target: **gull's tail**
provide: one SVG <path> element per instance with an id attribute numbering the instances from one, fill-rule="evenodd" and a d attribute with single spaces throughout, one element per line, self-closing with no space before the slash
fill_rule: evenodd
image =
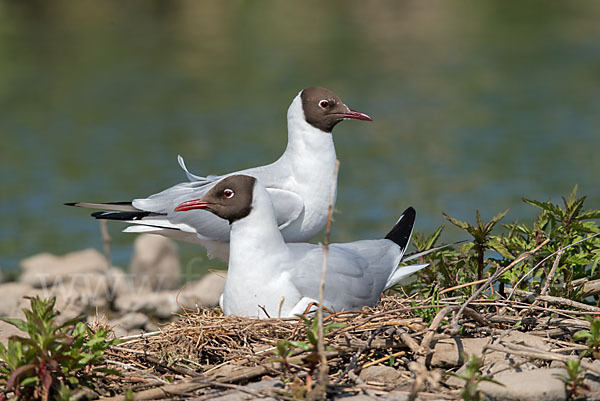
<path id="1" fill-rule="evenodd" d="M 402 256 L 406 250 L 411 237 L 416 216 L 415 208 L 409 207 L 403 213 L 395 225 L 385 237 L 398 245 L 401 249 Z M 385 287 L 387 289 L 416 272 L 422 269 L 428 265 L 427 263 L 407 266 L 403 266 L 396 268 L 388 278 Z"/>
<path id="2" fill-rule="evenodd" d="M 406 249 L 411 237 L 416 216 L 416 210 L 412 207 L 408 207 L 402 214 L 395 225 L 385 237 L 385 239 L 389 239 L 395 243 L 401 248 L 403 253 Z"/>

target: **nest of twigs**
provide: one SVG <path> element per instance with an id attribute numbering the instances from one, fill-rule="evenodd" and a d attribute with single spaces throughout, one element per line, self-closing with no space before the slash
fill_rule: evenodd
<path id="1" fill-rule="evenodd" d="M 429 300 L 407 300 L 393 294 L 385 297 L 376 308 L 332 314 L 324 317 L 324 327 L 336 323 L 336 328 L 327 333 L 328 392 L 332 394 L 398 390 L 411 393 L 432 391 L 447 398 L 458 398 L 458 391 L 440 383 L 441 374 L 428 381 L 419 376 L 436 369 L 430 364 L 438 342 L 445 339 L 482 337 L 489 338 L 487 347 L 492 350 L 515 354 L 537 361 L 539 367 L 554 361 L 565 361 L 583 350 L 586 346 L 573 343 L 572 333 L 590 326 L 583 315 L 595 313 L 589 307 L 585 310 L 561 309 L 526 297 L 521 301 L 474 299 L 467 308 L 449 298 L 436 305 Z M 270 388 L 267 395 L 283 399 L 305 397 L 320 366 L 315 347 L 311 347 L 307 340 L 307 323 L 299 318 L 263 320 L 226 316 L 218 309 L 201 308 L 181 315 L 177 321 L 167 324 L 158 331 L 125 338 L 123 343 L 107 351 L 107 362 L 121 371 L 122 375 L 99 384 L 99 390 L 106 397 L 117 399 L 129 388 L 136 393 L 136 399 L 210 397 L 225 391 L 241 390 L 256 397 L 266 394 L 245 388 L 240 385 L 267 378 L 282 380 L 285 385 L 274 393 Z M 394 367 L 400 375 L 394 385 L 360 380 L 360 372 L 376 365 Z M 502 341 L 512 331 L 524 331 L 544 338 L 554 350 L 533 349 Z M 293 347 L 284 357 L 278 347 L 280 340 L 306 342 L 310 347 Z M 455 369 L 463 365 L 459 351 Z M 429 311 L 430 317 L 425 316 L 423 311 Z"/>

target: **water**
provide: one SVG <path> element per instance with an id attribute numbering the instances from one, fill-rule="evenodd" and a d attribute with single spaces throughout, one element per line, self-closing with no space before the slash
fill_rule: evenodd
<path id="1" fill-rule="evenodd" d="M 588 195 L 587 207 L 600 208 L 599 163 L 600 133 L 600 3 L 594 1 L 513 3 L 478 1 L 440 2 L 403 1 L 353 2 L 201 1 L 76 1 L 0 2 L 0 175 L 1 189 L 0 266 L 6 270 L 16 269 L 21 258 L 44 251 L 60 254 L 87 247 L 102 248 L 98 225 L 85 211 L 62 206 L 63 201 L 120 201 L 151 194 L 185 179 L 175 160 L 182 153 L 193 173 L 223 173 L 273 161 L 282 153 L 286 142 L 285 114 L 290 101 L 302 87 L 317 85 L 333 89 L 350 107 L 370 114 L 374 123 L 344 122 L 333 131 L 341 167 L 337 208 L 332 236 L 337 242 L 382 236 L 408 204 L 417 208 L 417 231 L 430 231 L 445 222 L 440 212 L 473 221 L 475 208 L 486 218 L 510 207 L 507 220 L 531 221 L 537 210 L 520 202 L 522 197 L 559 200 L 578 183 L 581 194 Z M 115 265 L 128 266 L 134 236 L 120 233 L 121 224 L 110 224 Z M 203 260 L 203 253 L 191 245 L 181 245 L 182 263 L 200 269 L 221 265 Z M 443 236 L 446 241 L 462 239 L 462 234 L 448 226 Z"/>

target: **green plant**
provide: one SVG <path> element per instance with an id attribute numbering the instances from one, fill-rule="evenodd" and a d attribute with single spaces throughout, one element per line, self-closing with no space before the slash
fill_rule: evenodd
<path id="1" fill-rule="evenodd" d="M 433 288 L 446 289 L 457 286 L 448 296 L 470 296 L 478 288 L 473 285 L 460 286 L 470 283 L 507 266 L 520 255 L 537 247 L 545 241 L 550 240 L 532 256 L 514 266 L 499 277 L 499 291 L 503 292 L 505 284 L 538 293 L 547 282 L 549 294 L 585 302 L 595 302 L 584 295 L 582 283 L 573 280 L 584 278 L 589 279 L 600 278 L 598 267 L 600 260 L 600 228 L 595 220 L 600 218 L 600 210 L 583 210 L 585 197 L 578 198 L 576 185 L 570 195 L 563 199 L 562 206 L 549 201 L 543 202 L 527 199 L 523 200 L 540 211 L 530 224 L 516 222 L 509 224 L 498 225 L 507 212 L 500 213 L 487 222 L 483 221 L 480 214 L 476 211 L 476 223 L 472 224 L 443 214 L 450 222 L 472 236 L 473 240 L 454 248 L 442 248 L 422 257 L 420 261 L 429 263 L 417 281 L 402 289 L 407 292 L 417 292 L 428 298 L 433 296 Z M 443 225 L 428 236 L 415 233 L 412 241 L 419 251 L 434 249 L 442 231 Z"/>
<path id="2" fill-rule="evenodd" d="M 419 275 L 419 280 L 409 284 L 400 284 L 391 288 L 396 291 L 409 293 L 415 291 L 421 293 L 425 298 L 433 297 L 435 292 L 442 288 L 446 288 L 470 281 L 464 273 L 463 267 L 465 263 L 464 258 L 461 258 L 461 252 L 456 250 L 449 246 L 429 252 L 420 258 L 419 263 L 429 263 Z M 412 241 L 418 252 L 430 251 L 436 247 L 444 226 L 441 226 L 428 236 L 415 232 L 412 237 Z M 436 311 L 430 311 L 435 315 Z M 425 314 L 428 312 L 416 312 Z M 426 316 L 422 317 L 427 320 Z M 410 261 L 409 264 L 414 262 Z"/>
<path id="3" fill-rule="evenodd" d="M 516 222 L 504 226 L 510 232 L 495 239 L 511 254 L 515 256 L 536 247 L 545 239 L 551 239 L 536 255 L 503 275 L 502 282 L 515 285 L 519 279 L 528 274 L 529 279 L 522 282 L 521 286 L 535 292 L 543 281 L 549 278 L 550 267 L 554 262 L 554 257 L 549 258 L 534 272 L 532 268 L 549 256 L 568 246 L 560 256 L 554 276 L 550 277 L 557 285 L 548 287 L 552 295 L 582 300 L 581 288 L 572 287 L 572 281 L 580 278 L 598 276 L 597 267 L 600 260 L 600 236 L 581 241 L 589 236 L 600 232 L 600 227 L 592 220 L 600 218 L 600 210 L 582 210 L 586 197 L 577 198 L 577 186 L 575 186 L 569 196 L 563 199 L 563 207 L 549 201 L 543 202 L 524 198 L 523 201 L 542 210 L 530 226 Z M 497 266 L 506 266 L 511 260 L 503 255 L 505 259 L 495 259 Z"/>
<path id="4" fill-rule="evenodd" d="M 318 341 L 318 322 L 315 317 L 312 321 L 299 314 L 298 317 L 305 323 L 305 332 L 307 341 L 294 341 L 286 339 L 279 340 L 274 353 L 281 358 L 273 360 L 282 363 L 287 367 L 291 363 L 302 363 L 302 360 L 292 360 L 288 359 L 296 352 L 301 351 L 306 351 L 310 352 L 307 360 L 314 362 L 318 361 L 318 353 L 317 349 Z M 344 327 L 347 325 L 340 323 L 331 323 L 323 328 L 324 335 L 327 335 L 331 330 Z M 326 347 L 327 350 L 331 350 L 331 347 Z"/>
<path id="5" fill-rule="evenodd" d="M 420 305 L 418 305 L 416 301 L 411 301 L 411 306 L 414 307 L 413 314 L 421 318 L 425 324 L 430 324 L 437 314 L 439 310 L 436 306 L 438 305 L 440 300 L 439 289 L 438 285 L 434 285 L 429 293 L 429 296 L 431 308 L 423 307 Z"/>
<path id="6" fill-rule="evenodd" d="M 453 273 L 453 269 L 451 268 L 459 253 L 450 247 L 439 249 L 429 253 L 420 258 L 420 263 L 428 263 L 428 265 L 423 271 L 421 275 L 420 281 L 424 284 L 425 288 L 433 288 L 441 285 L 454 283 L 458 280 Z M 412 241 L 418 252 L 429 251 L 436 247 L 438 241 L 444 228 L 443 224 L 435 230 L 432 234 L 427 237 L 421 233 L 415 232 L 412 237 Z"/>
<path id="7" fill-rule="evenodd" d="M 390 355 L 388 365 L 391 367 L 393 367 L 396 361 L 396 357 L 394 355 L 391 351 L 388 351 L 389 357 Z"/>
<path id="8" fill-rule="evenodd" d="M 600 354 L 600 318 L 591 318 L 591 317 L 587 319 L 590 321 L 590 329 L 577 331 L 573 336 L 574 340 L 577 341 L 585 340 L 588 350 L 585 351 L 585 354 L 591 353 L 596 359 Z"/>
<path id="9" fill-rule="evenodd" d="M 565 369 L 567 373 L 566 375 L 562 375 L 556 374 L 554 375 L 562 380 L 565 384 L 568 395 L 568 400 L 573 400 L 587 392 L 589 390 L 588 386 L 584 384 L 585 377 L 583 375 L 583 370 L 579 360 L 569 360 L 565 362 Z"/>
<path id="10" fill-rule="evenodd" d="M 488 222 L 484 224 L 481 219 L 480 213 L 476 209 L 476 220 L 477 224 L 475 226 L 451 217 L 444 213 L 443 214 L 445 218 L 458 227 L 468 232 L 475 240 L 465 248 L 465 251 L 472 252 L 473 257 L 468 258 L 469 262 L 467 265 L 469 268 L 477 273 L 476 280 L 482 280 L 485 265 L 484 254 L 489 249 L 494 249 L 503 254 L 512 257 L 504 248 L 500 242 L 495 237 L 490 235 L 495 225 L 508 213 L 508 209 L 496 215 Z"/>
<path id="11" fill-rule="evenodd" d="M 82 386 L 92 388 L 95 381 L 102 376 L 108 374 L 118 374 L 113 370 L 102 366 L 104 349 L 120 340 L 107 340 L 109 329 L 99 329 L 94 332 L 78 318 L 58 325 L 54 298 L 46 300 L 36 297 L 30 299 L 31 310 L 23 309 L 26 320 L 6 318 L 0 318 L 4 321 L 27 333 L 28 337 L 14 336 L 9 338 L 7 346 L 0 344 L 0 383 L 4 388 L 0 394 L 0 400 L 11 399 L 59 399 L 70 396 L 71 390 Z"/>
<path id="12" fill-rule="evenodd" d="M 465 380 L 465 385 L 460 393 L 464 401 L 481 401 L 481 394 L 478 388 L 479 383 L 483 381 L 491 382 L 502 386 L 504 385 L 486 376 L 482 376 L 480 372 L 482 365 L 482 360 L 473 353 L 470 360 L 466 364 L 465 368 L 466 368 L 464 375 L 460 375 L 451 373 L 452 376 Z M 468 356 L 463 353 L 463 359 L 467 361 Z"/>

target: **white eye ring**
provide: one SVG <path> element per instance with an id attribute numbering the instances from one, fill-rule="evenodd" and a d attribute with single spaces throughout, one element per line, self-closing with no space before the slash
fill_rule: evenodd
<path id="1" fill-rule="evenodd" d="M 225 189 L 223 192 L 223 196 L 226 198 L 230 199 L 231 198 L 235 195 L 234 191 L 230 189 Z"/>
<path id="2" fill-rule="evenodd" d="M 319 106 L 324 109 L 326 109 L 330 105 L 329 101 L 324 99 L 319 102 Z"/>

